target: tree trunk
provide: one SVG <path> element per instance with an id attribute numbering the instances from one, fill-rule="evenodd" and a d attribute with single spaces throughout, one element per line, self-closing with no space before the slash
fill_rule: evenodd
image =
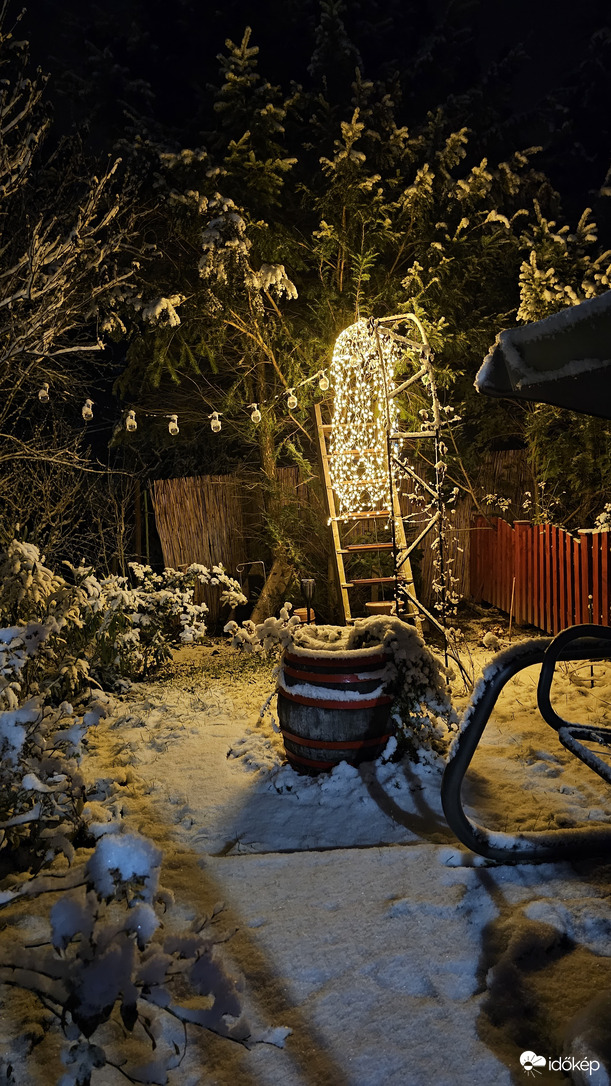
<path id="1" fill-rule="evenodd" d="M 295 571 L 284 553 L 276 553 L 272 567 L 251 615 L 251 620 L 256 623 L 260 623 L 277 612 L 284 601 L 285 594 Z"/>
<path id="2" fill-rule="evenodd" d="M 284 601 L 285 594 L 295 571 L 288 558 L 281 541 L 277 541 L 272 547 L 273 565 L 254 608 L 251 618 L 255 623 L 261 622 L 271 615 L 275 614 Z M 275 430 L 273 418 L 268 417 L 264 414 L 259 430 L 259 450 L 262 474 L 267 478 L 268 491 L 265 497 L 265 510 L 267 519 L 270 524 L 279 523 L 282 501 L 277 492 L 278 482 L 275 442 Z M 257 389 L 260 402 L 265 403 L 268 395 L 268 386 L 266 364 L 262 359 L 257 365 Z"/>

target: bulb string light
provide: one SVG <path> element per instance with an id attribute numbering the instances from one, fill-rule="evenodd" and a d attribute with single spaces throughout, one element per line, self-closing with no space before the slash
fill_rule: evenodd
<path id="1" fill-rule="evenodd" d="M 336 341 L 331 366 L 331 380 L 335 390 L 330 439 L 330 470 L 332 486 L 338 498 L 340 515 L 370 513 L 388 506 L 388 463 L 386 438 L 387 428 L 396 429 L 398 421 L 397 403 L 387 397 L 395 388 L 395 369 L 403 353 L 390 337 L 379 330 L 377 336 L 368 321 L 361 319 L 341 332 Z"/>
<path id="2" fill-rule="evenodd" d="M 246 408 L 250 413 L 250 419 L 256 425 L 262 421 L 262 408 L 271 408 L 284 397 L 289 410 L 294 410 L 298 405 L 297 390 L 317 381 L 320 391 L 325 392 L 330 388 L 329 376 L 324 368 L 293 386 L 286 388 L 268 401 L 250 403 Z M 127 410 L 123 417 L 123 427 L 132 434 L 139 428 L 136 416 L 136 409 L 132 408 Z M 93 408 L 96 401 L 87 396 L 81 408 L 81 414 L 84 421 L 89 422 L 94 418 Z M 41 404 L 49 404 L 51 396 L 49 383 L 44 381 L 36 395 Z M 211 430 L 217 434 L 222 428 L 220 420 L 222 412 L 216 411 L 208 416 L 211 421 Z M 169 420 L 168 429 L 171 435 L 175 436 L 179 433 L 178 414 L 165 415 Z M 138 415 L 156 418 L 163 413 L 138 409 Z"/>

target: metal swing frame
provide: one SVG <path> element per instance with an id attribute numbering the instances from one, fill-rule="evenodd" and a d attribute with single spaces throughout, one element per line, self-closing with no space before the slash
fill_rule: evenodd
<path id="1" fill-rule="evenodd" d="M 611 785 L 611 761 L 605 761 L 605 753 L 611 760 L 611 729 L 572 723 L 561 718 L 551 706 L 550 691 L 557 661 L 611 660 L 611 629 L 593 624 L 584 624 L 568 628 L 553 638 L 542 638 L 516 645 L 497 656 L 493 662 L 494 670 L 477 685 L 465 714 L 462 728 L 453 746 L 443 777 L 441 795 L 444 813 L 450 827 L 464 845 L 492 861 L 510 863 L 551 861 L 600 855 L 611 849 L 611 827 L 582 827 L 543 831 L 520 832 L 515 835 L 488 830 L 469 817 L 465 810 L 461 792 L 463 781 L 501 691 L 510 679 L 522 669 L 541 664 L 537 693 L 538 708 L 544 720 L 554 729 L 560 742 L 591 769 Z M 597 754 L 588 744 L 599 748 Z"/>
<path id="2" fill-rule="evenodd" d="M 490 831 L 473 820 L 465 810 L 460 788 L 501 690 L 513 676 L 525 667 L 541 664 L 537 693 L 538 710 L 564 747 L 611 785 L 611 728 L 575 724 L 561 718 L 551 706 L 550 691 L 557 661 L 611 660 L 611 628 L 593 624 L 572 625 L 553 638 L 543 638 L 517 645 L 498 655 L 474 691 L 459 734 L 451 750 L 442 781 L 441 799 L 448 824 L 463 844 L 492 861 L 506 863 L 535 862 L 604 856 L 611 850 L 611 826 L 569 828 L 550 831 L 509 834 Z M 602 295 L 526 327 L 500 333 L 476 378 L 476 387 L 486 395 L 551 404 L 590 415 L 611 418 L 609 383 L 611 328 L 611 290 Z"/>

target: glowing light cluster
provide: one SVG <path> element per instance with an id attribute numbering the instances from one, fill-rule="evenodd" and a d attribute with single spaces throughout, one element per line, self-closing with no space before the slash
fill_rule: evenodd
<path id="1" fill-rule="evenodd" d="M 340 505 L 340 514 L 351 514 L 389 508 L 389 481 L 386 440 L 387 422 L 395 430 L 399 419 L 395 400 L 389 400 L 389 416 L 387 420 L 386 392 L 391 393 L 395 387 L 394 372 L 402 351 L 381 329 L 377 335 L 370 322 L 362 319 L 344 330 L 336 340 L 330 371 L 334 394 L 334 401 L 329 448 L 331 481 Z"/>

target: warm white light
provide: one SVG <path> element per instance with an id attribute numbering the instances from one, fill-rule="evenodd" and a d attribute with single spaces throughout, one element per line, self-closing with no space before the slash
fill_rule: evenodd
<path id="1" fill-rule="evenodd" d="M 49 403 L 49 384 L 46 382 L 44 382 L 41 387 L 38 393 L 38 398 L 41 403 Z"/>
<path id="2" fill-rule="evenodd" d="M 137 423 L 134 410 L 129 410 L 127 414 L 126 421 L 125 425 L 128 432 L 133 432 L 137 430 Z"/>
<path id="3" fill-rule="evenodd" d="M 298 406 L 298 400 L 295 394 L 295 388 L 290 388 L 287 400 L 287 404 L 288 408 L 292 410 Z"/>
<path id="4" fill-rule="evenodd" d="M 252 422 L 257 425 L 261 420 L 262 416 L 257 403 L 253 403 L 248 406 L 253 409 L 250 417 Z"/>
<path id="5" fill-rule="evenodd" d="M 211 420 L 211 428 L 212 432 L 216 433 L 220 432 L 221 428 L 221 424 L 218 412 L 215 412 L 210 416 Z"/>
<path id="6" fill-rule="evenodd" d="M 320 377 L 319 384 L 319 389 L 322 391 L 327 391 L 329 388 L 329 378 L 324 374 Z"/>
<path id="7" fill-rule="evenodd" d="M 176 414 L 169 416 L 170 420 L 169 422 L 168 429 L 170 435 L 174 436 L 178 435 L 179 431 L 178 422 L 178 418 Z"/>
<path id="8" fill-rule="evenodd" d="M 401 356 L 400 348 L 382 329 L 378 331 L 381 357 L 375 332 L 367 321 L 360 320 L 341 332 L 336 341 L 330 370 L 331 380 L 335 391 L 330 440 L 330 469 L 332 484 L 340 504 L 340 515 L 389 508 L 389 482 L 386 437 L 388 423 L 392 431 L 397 427 L 398 411 L 395 399 L 389 400 L 388 418 L 386 392 L 390 393 L 395 387 L 394 378 L 395 367 Z"/>
<path id="9" fill-rule="evenodd" d="M 90 399 L 86 399 L 81 411 L 83 419 L 87 421 L 93 419 L 93 401 Z"/>

